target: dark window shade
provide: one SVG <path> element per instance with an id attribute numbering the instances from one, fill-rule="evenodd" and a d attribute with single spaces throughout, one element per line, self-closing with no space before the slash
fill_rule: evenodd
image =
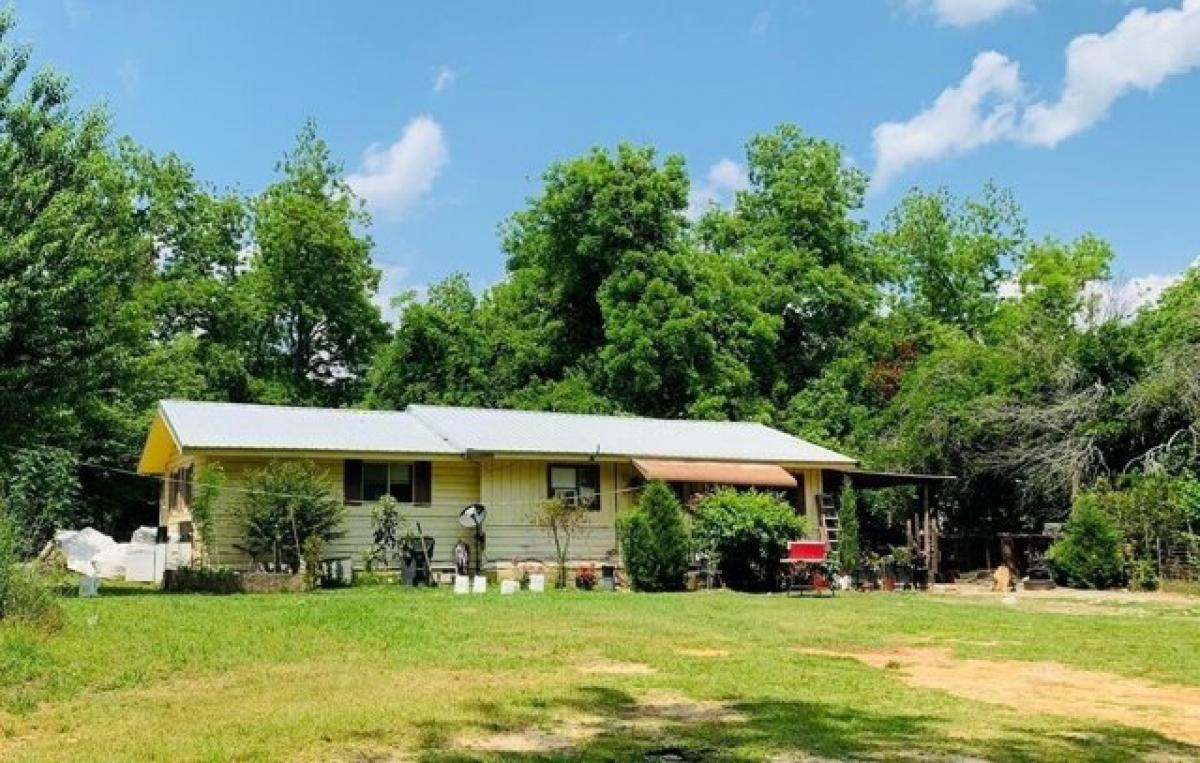
<path id="1" fill-rule="evenodd" d="M 367 502 L 375 502 L 384 495 L 389 493 L 389 469 L 387 463 L 364 463 L 362 471 L 362 499 Z"/>
<path id="2" fill-rule="evenodd" d="M 356 459 L 346 459 L 344 463 L 344 482 L 343 486 L 345 503 L 357 503 L 362 501 L 362 473 L 363 461 Z"/>
<path id="3" fill-rule="evenodd" d="M 413 464 L 413 475 L 412 494 L 414 503 L 427 506 L 432 503 L 431 476 L 431 461 L 418 461 Z"/>

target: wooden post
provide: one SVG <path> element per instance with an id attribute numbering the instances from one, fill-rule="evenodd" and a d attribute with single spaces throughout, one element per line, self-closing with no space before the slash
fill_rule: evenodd
<path id="1" fill-rule="evenodd" d="M 924 552 L 930 580 L 934 580 L 936 568 L 936 544 L 934 538 L 934 529 L 930 506 L 929 484 L 924 482 L 921 487 L 921 495 L 922 513 L 924 524 Z"/>

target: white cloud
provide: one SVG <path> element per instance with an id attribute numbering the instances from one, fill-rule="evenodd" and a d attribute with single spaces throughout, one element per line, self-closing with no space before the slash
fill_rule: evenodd
<path id="1" fill-rule="evenodd" d="M 432 88 L 434 93 L 440 93 L 445 91 L 456 82 L 458 75 L 456 71 L 448 66 L 442 65 L 435 72 Z"/>
<path id="2" fill-rule="evenodd" d="M 1183 274 L 1149 274 L 1119 282 L 1115 281 L 1092 282 L 1087 285 L 1086 292 L 1095 299 L 1094 310 L 1098 319 L 1117 318 L 1132 318 L 1141 308 L 1156 305 L 1163 293 L 1182 279 Z"/>
<path id="3" fill-rule="evenodd" d="M 1035 5 L 1034 0 L 910 0 L 909 5 L 916 10 L 934 15 L 939 23 L 947 26 L 964 27 L 987 22 L 1007 13 L 1032 11 Z"/>
<path id="4" fill-rule="evenodd" d="M 1066 48 L 1067 70 L 1062 92 L 1057 102 L 1026 105 L 1021 98 L 1025 88 L 1019 77 L 1018 64 L 995 51 L 977 55 L 970 72 L 958 85 L 945 89 L 932 107 L 905 122 L 880 124 L 873 132 L 876 164 L 872 190 L 882 189 L 898 175 L 916 164 L 970 151 L 1001 139 L 1050 148 L 1102 120 L 1116 100 L 1131 90 L 1152 90 L 1166 79 L 1200 68 L 1200 0 L 1182 0 L 1180 7 L 1151 12 L 1142 7 L 1129 12 L 1109 33 L 1080 35 L 1072 40 Z"/>
<path id="5" fill-rule="evenodd" d="M 756 14 L 751 20 L 750 31 L 753 35 L 760 36 L 765 35 L 769 28 L 771 20 L 771 14 L 767 11 L 763 11 Z"/>
<path id="6" fill-rule="evenodd" d="M 410 121 L 399 138 L 390 145 L 373 144 L 364 151 L 360 170 L 346 177 L 349 187 L 374 210 L 398 216 L 407 211 L 429 191 L 449 158 L 449 149 L 440 125 L 429 116 L 421 116 Z"/>
<path id="7" fill-rule="evenodd" d="M 976 55 L 970 71 L 959 83 L 944 90 L 930 107 L 907 121 L 882 123 L 873 130 L 873 143 L 876 163 L 872 184 L 872 190 L 880 190 L 901 173 L 916 164 L 966 152 L 1009 135 L 1016 124 L 1017 102 L 1022 91 L 1018 64 L 997 52 L 989 51 Z"/>
<path id="8" fill-rule="evenodd" d="M 731 203 L 737 191 L 748 189 L 749 179 L 744 169 L 736 162 L 727 158 L 722 158 L 710 167 L 702 183 L 694 184 L 689 195 L 687 215 L 689 219 L 697 219 L 711 206 Z"/>
<path id="9" fill-rule="evenodd" d="M 1033 104 L 1025 111 L 1020 138 L 1029 143 L 1051 147 L 1103 119 L 1114 101 L 1132 89 L 1152 90 L 1169 77 L 1182 74 L 1200 66 L 1200 0 L 1184 0 L 1179 7 L 1153 12 L 1143 8 L 1132 10 L 1107 34 L 1086 34 L 1073 38 L 1066 50 L 1066 80 L 1058 102 Z"/>

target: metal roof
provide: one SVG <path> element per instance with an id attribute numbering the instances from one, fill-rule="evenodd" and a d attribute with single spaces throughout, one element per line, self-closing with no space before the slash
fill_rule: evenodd
<path id="1" fill-rule="evenodd" d="M 462 450 L 448 443 L 406 411 L 379 411 L 165 400 L 160 403 L 160 409 L 178 446 L 185 449 L 227 449 L 446 454 L 458 454 Z"/>
<path id="2" fill-rule="evenodd" d="M 719 460 L 745 462 L 855 464 L 853 459 L 758 423 L 659 419 L 597 415 L 412 405 L 408 411 L 448 441 L 468 452 L 487 454 L 556 454 L 578 456 L 605 456 Z"/>
<path id="3" fill-rule="evenodd" d="M 319 451 L 345 453 L 380 453 L 450 455 L 521 455 L 626 457 L 787 464 L 809 463 L 853 467 L 855 460 L 758 423 L 699 421 L 414 405 L 403 411 L 377 411 L 167 400 L 160 402 L 160 414 L 177 446 L 185 450 Z"/>

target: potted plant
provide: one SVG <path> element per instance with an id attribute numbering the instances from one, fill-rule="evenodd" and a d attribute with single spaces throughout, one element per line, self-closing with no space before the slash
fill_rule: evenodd
<path id="1" fill-rule="evenodd" d="M 588 563 L 581 563 L 576 571 L 575 583 L 576 589 L 585 590 L 593 590 L 598 580 L 595 565 Z"/>
<path id="2" fill-rule="evenodd" d="M 882 581 L 884 590 L 890 592 L 895 590 L 896 584 L 896 579 L 894 565 L 894 560 L 891 554 L 879 556 L 877 562 L 878 573 Z"/>
<path id="3" fill-rule="evenodd" d="M 912 566 L 913 556 L 911 548 L 907 546 L 897 546 L 892 549 L 891 557 L 894 571 L 895 583 L 897 583 L 904 589 L 910 588 L 912 584 Z"/>

